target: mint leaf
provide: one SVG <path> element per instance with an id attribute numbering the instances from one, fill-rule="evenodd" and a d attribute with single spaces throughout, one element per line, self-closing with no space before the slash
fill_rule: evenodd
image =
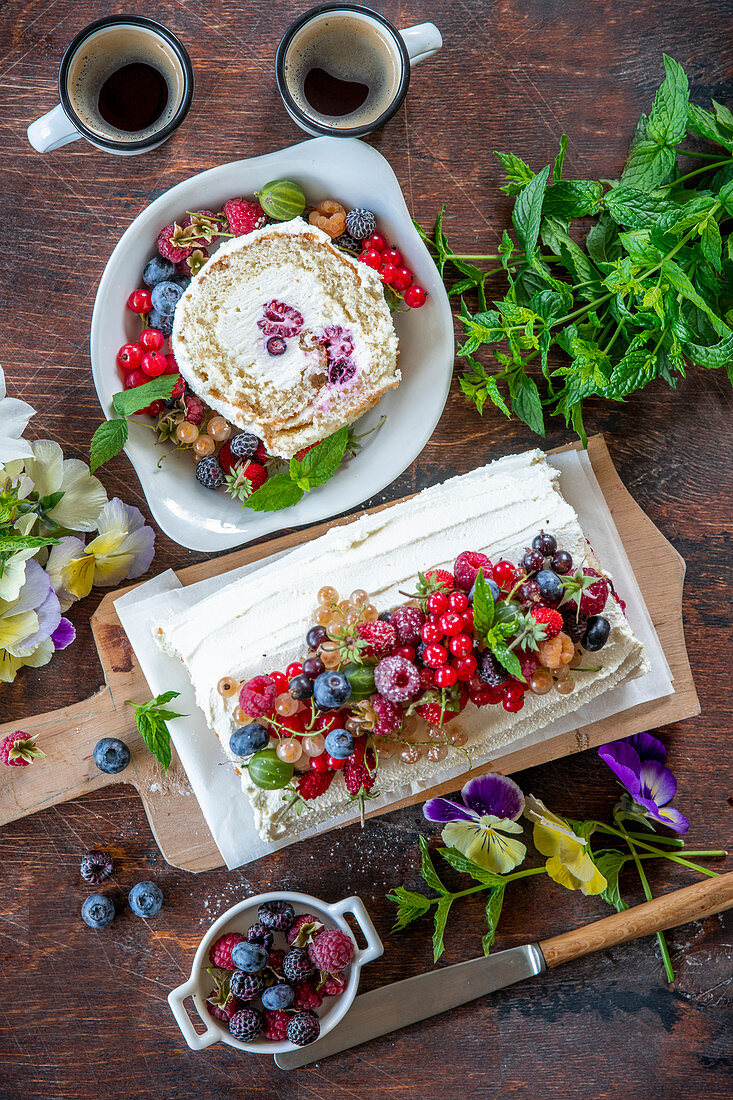
<path id="1" fill-rule="evenodd" d="M 709 217 L 702 230 L 700 243 L 702 252 L 706 259 L 711 265 L 715 269 L 720 273 L 722 266 L 722 239 L 719 227 L 715 217 Z"/>
<path id="2" fill-rule="evenodd" d="M 697 365 L 708 368 L 717 368 L 727 365 L 733 358 L 733 333 L 715 345 L 707 347 L 689 341 L 685 346 L 686 352 L 691 360 Z"/>
<path id="3" fill-rule="evenodd" d="M 689 97 L 688 79 L 682 66 L 671 57 L 663 55 L 666 78 L 657 91 L 647 124 L 647 131 L 650 138 L 659 144 L 670 145 L 678 145 L 686 135 Z"/>
<path id="4" fill-rule="evenodd" d="M 522 672 L 521 664 L 516 654 L 503 643 L 498 643 L 491 646 L 492 652 L 496 658 L 509 673 L 515 678 L 525 682 L 525 678 Z"/>
<path id="5" fill-rule="evenodd" d="M 485 913 L 488 930 L 482 938 L 482 944 L 484 955 L 488 955 L 495 940 L 496 930 L 503 906 L 505 889 L 504 883 L 491 890 L 487 901 Z"/>
<path id="6" fill-rule="evenodd" d="M 147 407 L 156 400 L 166 400 L 170 398 L 173 390 L 179 379 L 179 375 L 163 375 L 148 382 L 138 387 L 118 392 L 113 397 L 112 403 L 115 411 L 121 417 L 127 417 Z"/>
<path id="7" fill-rule="evenodd" d="M 607 193 L 605 200 L 606 208 L 615 222 L 633 229 L 641 229 L 650 228 L 656 224 L 660 215 L 677 208 L 669 199 L 649 194 L 637 188 L 628 186 L 620 186 Z"/>
<path id="8" fill-rule="evenodd" d="M 660 145 L 653 140 L 645 138 L 632 142 L 627 160 L 621 176 L 621 183 L 638 188 L 653 188 L 666 181 L 676 165 L 676 154 L 674 149 L 665 145 Z"/>
<path id="9" fill-rule="evenodd" d="M 423 878 L 429 886 L 437 892 L 443 894 L 450 893 L 440 879 L 435 868 L 430 855 L 427 839 L 422 835 L 419 838 L 419 843 L 421 855 L 421 873 Z"/>
<path id="10" fill-rule="evenodd" d="M 552 181 L 554 184 L 558 183 L 561 179 L 565 156 L 568 146 L 568 139 L 566 134 L 562 134 L 560 140 L 560 149 L 554 161 L 553 168 Z"/>
<path id="11" fill-rule="evenodd" d="M 542 403 L 536 382 L 530 377 L 524 374 L 515 374 L 508 381 L 513 411 L 535 433 L 544 436 L 545 432 Z"/>
<path id="12" fill-rule="evenodd" d="M 302 460 L 293 457 L 290 462 L 290 479 L 305 491 L 318 487 L 330 479 L 342 463 L 348 441 L 348 427 L 344 426 L 331 436 L 321 441 L 304 455 Z"/>
<path id="13" fill-rule="evenodd" d="M 38 549 L 46 546 L 58 544 L 60 540 L 56 538 L 41 536 L 35 536 L 8 534 L 4 533 L 0 535 L 0 553 L 14 553 L 22 550 L 31 549 Z"/>
<path id="14" fill-rule="evenodd" d="M 533 254 L 538 242 L 544 195 L 550 167 L 546 167 L 526 184 L 516 199 L 512 217 L 519 242 L 523 248 L 528 258 Z"/>
<path id="15" fill-rule="evenodd" d="M 477 865 L 457 849 L 453 847 L 439 848 L 440 855 L 457 871 L 469 874 L 475 880 L 485 885 L 498 886 L 504 886 L 504 879 L 499 875 Z"/>
<path id="16" fill-rule="evenodd" d="M 277 473 L 271 477 L 258 489 L 248 497 L 243 506 L 258 511 L 274 511 L 290 507 L 296 504 L 304 494 L 304 490 L 294 483 L 288 473 Z"/>
<path id="17" fill-rule="evenodd" d="M 529 166 L 520 158 L 512 153 L 505 154 L 494 150 L 495 154 L 501 163 L 509 183 L 500 189 L 510 195 L 516 194 L 528 183 L 533 179 L 535 174 Z"/>
<path id="18" fill-rule="evenodd" d="M 607 885 L 600 897 L 619 912 L 628 908 L 620 893 L 619 884 L 619 875 L 626 861 L 623 853 L 612 850 L 608 850 L 594 855 L 594 864 L 607 881 Z"/>
<path id="19" fill-rule="evenodd" d="M 434 962 L 437 962 L 444 952 L 444 933 L 448 915 L 453 899 L 452 895 L 443 895 L 437 905 L 434 920 L 433 949 Z"/>
<path id="20" fill-rule="evenodd" d="M 144 742 L 156 759 L 166 772 L 170 765 L 172 757 L 169 731 L 166 722 L 168 720 L 184 716 L 176 712 L 159 708 L 160 704 L 169 702 L 181 694 L 175 691 L 170 691 L 161 694 L 146 703 L 137 704 L 128 700 L 126 704 L 135 708 L 135 719 L 138 730 Z"/>
<path id="21" fill-rule="evenodd" d="M 721 336 L 726 336 L 730 334 L 730 329 L 717 315 L 713 309 L 697 291 L 688 276 L 674 260 L 668 258 L 662 262 L 662 277 L 666 279 L 673 288 L 700 310 L 707 315 L 714 330 Z"/>
<path id="22" fill-rule="evenodd" d="M 689 103 L 687 126 L 691 132 L 697 135 L 720 145 L 729 151 L 733 151 L 733 136 L 720 126 L 712 113 L 693 103 Z"/>
<path id="23" fill-rule="evenodd" d="M 128 438 L 128 425 L 126 420 L 116 418 L 104 422 L 96 429 L 90 444 L 90 470 L 93 474 L 98 468 L 121 452 Z"/>
<path id="24" fill-rule="evenodd" d="M 429 899 L 421 894 L 407 890 L 402 887 L 397 887 L 385 896 L 397 906 L 397 912 L 392 930 L 394 932 L 399 931 L 416 919 L 423 915 L 429 910 L 431 903 Z"/>
<path id="25" fill-rule="evenodd" d="M 479 638 L 485 641 L 494 619 L 494 601 L 492 593 L 484 577 L 483 569 L 479 569 L 475 582 L 473 602 L 474 628 Z"/>
<path id="26" fill-rule="evenodd" d="M 577 180 L 572 180 L 553 184 L 546 188 L 543 204 L 543 212 L 565 218 L 576 217 L 584 217 L 598 212 L 603 198 L 603 187 L 601 182 Z"/>

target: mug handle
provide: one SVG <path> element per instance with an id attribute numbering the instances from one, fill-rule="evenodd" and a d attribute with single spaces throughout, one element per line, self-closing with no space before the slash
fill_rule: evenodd
<path id="1" fill-rule="evenodd" d="M 443 42 L 440 31 L 434 23 L 428 22 L 398 31 L 404 41 L 407 48 L 411 67 L 432 56 L 441 49 Z"/>
<path id="2" fill-rule="evenodd" d="M 31 123 L 27 129 L 27 136 L 30 143 L 36 151 L 43 153 L 57 149 L 77 139 L 81 136 L 79 132 L 67 116 L 60 103 L 55 108 Z"/>

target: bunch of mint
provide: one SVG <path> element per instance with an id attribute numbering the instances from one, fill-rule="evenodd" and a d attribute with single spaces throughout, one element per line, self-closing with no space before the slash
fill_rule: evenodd
<path id="1" fill-rule="evenodd" d="M 446 240 L 440 212 L 432 240 L 418 227 L 442 274 L 448 267 L 459 276 L 449 292 L 461 296 L 461 316 L 467 339 L 458 350 L 468 366 L 460 381 L 464 395 L 481 411 L 489 400 L 509 418 L 510 409 L 536 433 L 545 435 L 545 414 L 561 417 L 587 442 L 582 405 L 587 398 L 603 397 L 620 402 L 659 378 L 673 387 L 690 364 L 710 369 L 725 367 L 733 383 L 733 175 L 733 112 L 713 100 L 711 111 L 689 102 L 688 79 L 681 65 L 665 55 L 666 78 L 658 90 L 649 115 L 642 116 L 633 135 L 628 160 L 619 181 L 562 180 L 567 139 L 564 134 L 554 164 L 536 173 L 515 154 L 498 154 L 508 180 L 503 190 L 516 197 L 512 217 L 516 240 L 505 229 L 497 255 L 467 255 L 454 252 Z M 509 284 L 503 299 L 488 302 L 487 279 L 501 271 Z M 680 148 L 689 132 L 719 147 L 716 153 Z M 478 361 L 475 354 L 486 345 L 492 346 L 493 364 Z M 684 172 L 679 157 L 691 158 L 702 165 Z M 471 313 L 465 295 L 476 295 L 479 309 Z M 499 265 L 486 271 L 473 261 L 494 261 Z"/>

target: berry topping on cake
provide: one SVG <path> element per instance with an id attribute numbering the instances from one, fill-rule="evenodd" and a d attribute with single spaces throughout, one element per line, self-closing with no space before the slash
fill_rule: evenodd
<path id="1" fill-rule="evenodd" d="M 581 643 L 584 648 L 591 652 L 595 652 L 601 649 L 606 643 L 610 634 L 610 623 L 605 617 L 598 615 L 588 617 L 586 630 Z"/>
<path id="2" fill-rule="evenodd" d="M 266 336 L 278 336 L 284 338 L 296 336 L 301 332 L 304 322 L 303 316 L 297 309 L 278 300 L 272 300 L 263 307 L 264 317 L 258 320 L 257 324 Z"/>
<path id="3" fill-rule="evenodd" d="M 351 961 L 354 951 L 354 944 L 350 937 L 338 929 L 326 929 L 315 937 L 308 949 L 308 954 L 312 964 L 318 970 L 328 973 L 339 973 L 345 969 Z"/>
<path id="4" fill-rule="evenodd" d="M 592 568 L 582 567 L 582 573 L 585 578 L 593 577 L 598 579 L 582 590 L 579 608 L 580 614 L 589 617 L 599 615 L 605 607 L 610 591 L 609 581 Z"/>
<path id="5" fill-rule="evenodd" d="M 415 645 L 420 642 L 422 625 L 425 621 L 425 617 L 418 607 L 410 605 L 404 605 L 395 609 L 390 618 L 390 623 L 395 629 L 398 642 L 402 645 Z"/>
<path id="6" fill-rule="evenodd" d="M 563 618 L 559 611 L 543 605 L 538 605 L 531 608 L 531 614 L 536 621 L 545 627 L 545 638 L 550 639 L 556 637 L 563 629 Z"/>
<path id="7" fill-rule="evenodd" d="M 256 676 L 242 685 L 239 696 L 239 704 L 244 713 L 256 718 L 272 713 L 277 693 L 276 683 L 268 676 Z"/>
<path id="8" fill-rule="evenodd" d="M 405 702 L 413 698 L 417 693 L 420 687 L 420 679 L 417 667 L 405 658 L 397 656 L 392 656 L 384 659 L 378 664 L 374 672 L 375 685 L 379 694 L 392 702 L 399 703 Z"/>
<path id="9" fill-rule="evenodd" d="M 268 353 L 272 356 L 276 357 L 284 354 L 287 349 L 287 344 L 284 338 L 280 336 L 272 336 L 267 339 L 265 347 Z"/>
<path id="10" fill-rule="evenodd" d="M 438 588 L 447 589 L 452 589 L 455 585 L 455 580 L 453 574 L 446 570 L 441 568 L 428 570 L 425 575 L 428 581 L 431 582 L 434 590 Z"/>
<path id="11" fill-rule="evenodd" d="M 333 770 L 328 769 L 323 771 L 312 770 L 299 774 L 296 784 L 297 791 L 301 798 L 308 801 L 318 798 L 328 789 L 332 781 L 334 774 Z M 311 757 L 313 761 L 320 757 Z"/>
<path id="12" fill-rule="evenodd" d="M 403 711 L 394 703 L 383 695 L 375 693 L 371 698 L 370 702 L 375 715 L 374 733 L 378 736 L 384 736 L 396 732 L 401 728 L 403 721 Z"/>
<path id="13" fill-rule="evenodd" d="M 231 954 L 233 948 L 238 944 L 244 942 L 246 938 L 244 934 L 234 932 L 220 936 L 209 951 L 209 960 L 213 966 L 227 970 L 231 970 L 235 969 Z"/>
<path id="14" fill-rule="evenodd" d="M 395 647 L 397 636 L 394 624 L 377 620 L 372 622 L 359 623 L 357 629 L 358 636 L 368 644 L 361 649 L 361 655 L 365 657 L 384 657 Z"/>
<path id="15" fill-rule="evenodd" d="M 259 203 L 241 198 L 231 198 L 225 202 L 222 209 L 227 220 L 230 232 L 237 236 L 242 236 L 257 229 L 261 228 L 266 224 L 267 218 Z"/>
<path id="16" fill-rule="evenodd" d="M 454 574 L 456 586 L 465 592 L 469 592 L 474 585 L 479 569 L 483 570 L 483 575 L 486 581 L 493 579 L 493 572 L 490 560 L 487 555 L 479 552 L 465 551 L 458 555 L 454 565 Z"/>
<path id="17" fill-rule="evenodd" d="M 371 750 L 366 761 L 352 758 L 348 759 L 343 770 L 344 780 L 347 789 L 352 797 L 368 795 L 374 786 L 376 778 L 376 760 Z"/>

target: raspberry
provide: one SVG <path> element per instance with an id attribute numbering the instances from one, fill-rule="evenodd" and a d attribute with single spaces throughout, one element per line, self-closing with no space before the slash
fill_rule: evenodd
<path id="1" fill-rule="evenodd" d="M 408 701 L 416 694 L 420 686 L 419 671 L 415 665 L 403 657 L 393 656 L 381 660 L 375 669 L 375 685 L 378 692 L 392 702 L 399 703 Z"/>
<path id="2" fill-rule="evenodd" d="M 113 862 L 110 856 L 105 851 L 93 851 L 86 854 L 82 859 L 80 867 L 80 873 L 83 879 L 95 885 L 99 885 L 111 875 L 113 868 Z"/>
<path id="3" fill-rule="evenodd" d="M 356 373 L 357 368 L 355 363 L 352 359 L 341 357 L 330 363 L 328 369 L 328 382 L 332 385 L 347 383 Z"/>
<path id="4" fill-rule="evenodd" d="M 414 645 L 420 642 L 422 625 L 425 621 L 425 617 L 419 608 L 409 605 L 405 605 L 396 609 L 392 614 L 390 621 L 396 632 L 397 639 L 401 645 Z"/>
<path id="5" fill-rule="evenodd" d="M 158 252 L 164 257 L 177 264 L 187 259 L 194 250 L 193 246 L 187 246 L 183 248 L 178 247 L 172 242 L 171 238 L 180 227 L 176 223 L 172 223 L 162 228 L 157 239 L 157 244 Z"/>
<path id="6" fill-rule="evenodd" d="M 259 921 L 267 928 L 277 931 L 286 932 L 294 922 L 295 916 L 293 906 L 288 902 L 281 899 L 261 904 L 258 911 Z"/>
<path id="7" fill-rule="evenodd" d="M 223 206 L 223 212 L 228 222 L 230 232 L 237 236 L 241 236 L 260 228 L 266 224 L 267 218 L 260 205 L 256 202 L 239 198 L 233 198 L 226 201 Z"/>
<path id="8" fill-rule="evenodd" d="M 434 685 L 434 681 L 433 670 L 429 668 L 420 668 L 420 687 L 421 691 L 431 690 Z"/>
<path id="9" fill-rule="evenodd" d="M 196 478 L 205 488 L 213 490 L 218 489 L 224 483 L 224 477 L 222 469 L 216 457 L 213 455 L 200 459 L 196 466 Z"/>
<path id="10" fill-rule="evenodd" d="M 248 930 L 246 934 L 246 942 L 259 944 L 265 948 L 270 953 L 273 945 L 273 932 L 258 921 L 253 924 Z"/>
<path id="11" fill-rule="evenodd" d="M 290 945 L 302 948 L 306 948 L 316 935 L 322 931 L 324 927 L 322 923 L 318 918 L 311 914 L 302 914 L 297 917 L 295 921 L 287 933 L 287 940 Z"/>
<path id="12" fill-rule="evenodd" d="M 347 760 L 343 770 L 345 784 L 350 794 L 355 797 L 367 794 L 372 790 L 376 777 L 374 769 L 374 763 L 370 763 L 371 773 L 364 763 Z"/>
<path id="13" fill-rule="evenodd" d="M 211 948 L 209 952 L 209 959 L 212 966 L 234 971 L 235 967 L 231 957 L 231 950 L 237 944 L 245 941 L 245 935 L 236 932 L 222 935 Z"/>
<path id="14" fill-rule="evenodd" d="M 349 358 L 355 349 L 351 332 L 339 325 L 330 325 L 323 329 L 317 341 L 325 348 L 329 363 L 334 363 L 339 360 Z"/>
<path id="15" fill-rule="evenodd" d="M 592 568 L 583 567 L 582 572 L 584 576 L 589 577 L 593 576 L 599 578 L 581 593 L 580 600 L 580 614 L 586 617 L 598 615 L 603 611 L 607 601 L 610 589 L 609 581 Z"/>
<path id="16" fill-rule="evenodd" d="M 237 471 L 240 482 L 245 479 L 251 484 L 251 492 L 254 492 L 262 486 L 268 477 L 266 469 L 257 463 L 252 461 L 246 461 L 237 467 Z"/>
<path id="17" fill-rule="evenodd" d="M 268 676 L 257 676 L 247 682 L 242 686 L 239 696 L 239 704 L 244 713 L 254 718 L 261 717 L 272 712 L 277 694 L 277 689 L 274 681 Z"/>
<path id="18" fill-rule="evenodd" d="M 354 952 L 354 944 L 350 937 L 338 929 L 326 929 L 318 935 L 308 949 L 308 955 L 314 967 L 324 972 L 335 974 L 342 972 L 350 963 Z"/>
<path id="19" fill-rule="evenodd" d="M 302 1010 L 291 1016 L 287 1026 L 286 1036 L 294 1045 L 303 1046 L 316 1040 L 320 1033 L 320 1021 L 316 1014 L 307 1010 Z"/>
<path id="20" fill-rule="evenodd" d="M 531 614 L 537 623 L 544 624 L 546 632 L 545 636 L 548 640 L 555 637 L 563 630 L 563 616 L 556 610 L 539 604 L 531 609 Z"/>
<path id="21" fill-rule="evenodd" d="M 377 620 L 372 622 L 360 623 L 357 628 L 358 637 L 369 643 L 361 650 L 362 656 L 380 658 L 386 656 L 396 644 L 396 630 L 392 624 Z"/>
<path id="22" fill-rule="evenodd" d="M 174 387 L 171 394 L 171 400 L 176 400 L 182 397 L 186 390 L 186 384 L 183 378 L 179 376 L 179 378 Z"/>
<path id="23" fill-rule="evenodd" d="M 301 797 L 307 801 L 320 797 L 329 787 L 335 773 L 330 770 L 321 772 L 312 770 L 300 774 L 296 782 L 297 790 Z"/>
<path id="24" fill-rule="evenodd" d="M 427 579 L 438 585 L 442 588 L 451 589 L 455 586 L 455 580 L 453 575 L 445 569 L 431 569 L 425 573 Z"/>
<path id="25" fill-rule="evenodd" d="M 313 973 L 314 967 L 307 952 L 299 948 L 294 948 L 285 955 L 283 962 L 283 974 L 286 979 L 293 982 L 302 980 L 309 977 Z"/>
<path id="26" fill-rule="evenodd" d="M 469 592 L 476 579 L 479 569 L 481 569 L 486 580 L 493 579 L 493 571 L 489 557 L 480 552 L 465 551 L 458 555 L 454 565 L 454 573 L 456 586 L 464 591 Z"/>
<path id="27" fill-rule="evenodd" d="M 7 766 L 20 767 L 26 767 L 37 757 L 46 757 L 44 753 L 37 747 L 35 738 L 19 730 L 7 735 L 0 742 L 0 761 Z"/>
<path id="28" fill-rule="evenodd" d="M 261 973 L 253 974 L 246 973 L 236 969 L 230 978 L 230 988 L 233 995 L 239 1000 L 246 1003 L 259 997 L 265 987 L 265 981 L 264 977 Z"/>
<path id="29" fill-rule="evenodd" d="M 476 675 L 482 682 L 490 687 L 498 687 L 506 682 L 509 675 L 506 670 L 494 656 L 490 650 L 486 650 L 480 655 L 478 667 Z"/>
<path id="30" fill-rule="evenodd" d="M 220 235 L 221 230 L 214 232 L 209 231 L 209 226 L 200 225 L 200 228 L 204 231 L 205 235 L 191 239 L 191 247 L 194 249 L 203 249 L 213 241 L 214 237 Z M 200 221 L 195 215 L 199 215 L 205 218 L 217 218 L 216 212 L 209 210 L 203 209 L 195 212 L 193 217 L 188 213 L 181 223 L 181 228 L 187 229 L 196 221 Z"/>
<path id="31" fill-rule="evenodd" d="M 377 718 L 374 729 L 374 733 L 379 736 L 387 735 L 396 732 L 402 726 L 403 718 L 402 710 L 384 696 L 377 694 L 371 696 L 370 701 Z"/>
<path id="32" fill-rule="evenodd" d="M 343 973 L 337 974 L 329 974 L 320 984 L 318 988 L 320 992 L 323 996 L 337 996 L 344 992 L 346 985 L 346 979 Z"/>
<path id="33" fill-rule="evenodd" d="M 461 684 L 460 693 L 456 701 L 451 697 L 443 711 L 442 724 L 446 724 L 458 715 L 465 707 L 468 701 L 468 690 L 466 684 Z M 415 708 L 417 714 L 421 717 L 430 725 L 441 726 L 441 705 L 438 701 L 421 704 Z"/>
<path id="34" fill-rule="evenodd" d="M 295 1009 L 300 1009 L 315 1010 L 321 1005 L 323 998 L 311 981 L 305 981 L 295 983 L 295 996 L 293 1001 L 291 1007 Z"/>
<path id="35" fill-rule="evenodd" d="M 254 459 L 261 465 L 260 459 L 255 459 L 260 440 L 250 433 L 244 432 L 233 437 L 222 445 L 218 456 L 220 464 L 225 472 L 230 473 L 245 460 Z"/>
<path id="36" fill-rule="evenodd" d="M 249 1042 L 256 1038 L 262 1031 L 264 1027 L 264 1020 L 261 1012 L 253 1008 L 246 1008 L 236 1011 L 229 1021 L 229 1030 L 233 1037 L 243 1042 Z"/>
<path id="37" fill-rule="evenodd" d="M 185 420 L 197 426 L 202 424 L 206 414 L 206 409 L 201 399 L 193 395 L 188 395 L 183 398 L 185 409 Z"/>
<path id="38" fill-rule="evenodd" d="M 298 335 L 303 328 L 304 320 L 302 315 L 297 309 L 275 299 L 264 305 L 264 318 L 260 319 L 257 324 L 266 336 L 280 336 L 286 338 Z"/>
<path id="39" fill-rule="evenodd" d="M 267 967 L 277 976 L 282 976 L 282 968 L 285 952 L 278 949 L 274 949 L 269 951 Z"/>
<path id="40" fill-rule="evenodd" d="M 264 1009 L 264 1025 L 263 1036 L 267 1039 L 273 1041 L 284 1041 L 287 1037 L 287 1026 L 290 1019 L 290 1014 L 283 1010 L 270 1010 Z"/>
<path id="41" fill-rule="evenodd" d="M 520 652 L 518 656 L 520 663 L 522 674 L 527 684 L 539 665 L 539 659 L 535 653 L 525 652 Z"/>
<path id="42" fill-rule="evenodd" d="M 260 464 L 264 465 L 270 457 L 262 440 L 259 439 L 257 449 L 253 457 L 254 461 Z"/>

